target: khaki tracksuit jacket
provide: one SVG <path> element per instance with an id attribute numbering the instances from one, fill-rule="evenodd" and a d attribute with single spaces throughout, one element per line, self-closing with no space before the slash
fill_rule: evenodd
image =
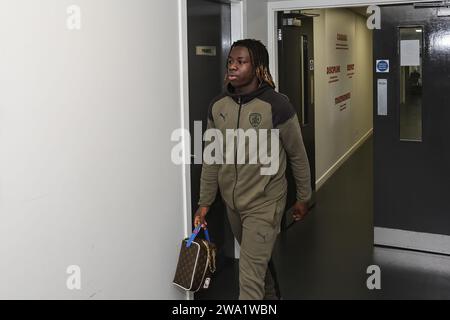
<path id="1" fill-rule="evenodd" d="M 208 129 L 213 128 L 220 130 L 222 134 L 224 143 L 234 140 L 234 151 L 235 157 L 233 163 L 226 163 L 226 146 L 223 147 L 223 164 L 208 164 L 203 162 L 201 178 L 199 206 L 209 206 L 214 202 L 218 188 L 226 204 L 235 211 L 242 212 L 253 211 L 272 204 L 287 194 L 287 181 L 285 177 L 286 157 L 289 158 L 296 184 L 296 198 L 300 201 L 309 201 L 311 194 L 310 169 L 296 112 L 287 97 L 277 92 L 264 82 L 256 91 L 246 95 L 239 95 L 232 93 L 233 89 L 229 84 L 222 94 L 212 100 L 208 112 Z M 256 164 L 249 164 L 250 157 L 256 154 L 256 151 L 249 151 L 249 139 L 245 137 L 245 163 L 237 164 L 238 143 L 242 143 L 237 136 L 227 136 L 227 129 L 236 129 L 251 130 L 267 129 L 267 146 L 261 145 L 261 138 L 257 136 L 258 150 L 267 148 L 269 157 L 274 152 L 278 152 L 279 160 L 279 165 L 276 171 L 270 175 L 262 175 L 260 169 L 269 167 L 269 164 L 262 164 L 259 157 Z M 278 129 L 278 150 L 271 150 L 270 129 Z M 210 144 L 213 140 L 205 143 L 205 147 Z"/>

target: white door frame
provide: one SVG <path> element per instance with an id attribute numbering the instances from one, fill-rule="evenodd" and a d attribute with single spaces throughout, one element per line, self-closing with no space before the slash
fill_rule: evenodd
<path id="1" fill-rule="evenodd" d="M 233 42 L 245 38 L 247 33 L 246 12 L 247 14 L 247 0 L 231 0 L 231 41 Z"/>
<path id="2" fill-rule="evenodd" d="M 180 80 L 179 84 L 180 96 L 180 112 L 181 128 L 183 132 L 189 132 L 189 92 L 188 47 L 187 16 L 187 0 L 178 0 L 178 30 L 179 37 L 178 41 L 179 47 L 179 70 Z M 231 38 L 232 42 L 246 37 L 247 31 L 246 22 L 247 0 L 231 0 Z M 184 237 L 188 237 L 192 231 L 191 226 L 192 213 L 191 210 L 191 186 L 190 165 L 186 164 L 182 166 L 183 190 L 183 213 Z M 182 136 L 184 157 L 187 164 L 191 154 L 190 149 L 190 138 L 187 134 Z M 193 300 L 193 294 L 188 292 L 185 299 Z"/>
<path id="3" fill-rule="evenodd" d="M 183 132 L 189 132 L 189 87 L 188 64 L 188 47 L 187 24 L 187 0 L 178 0 L 178 33 L 179 37 L 178 41 L 179 47 L 179 70 L 180 112 L 181 128 Z M 189 164 L 184 164 L 182 167 L 183 191 L 183 215 L 184 219 L 183 223 L 184 227 L 184 237 L 187 237 L 190 232 L 191 222 L 191 207 L 190 168 Z M 183 134 L 182 138 L 183 144 L 183 151 L 185 162 L 186 163 L 190 160 L 190 137 Z"/>
<path id="4" fill-rule="evenodd" d="M 278 83 L 278 72 L 277 39 L 277 24 L 276 13 L 279 11 L 305 9 L 317 9 L 330 8 L 349 7 L 394 4 L 401 4 L 419 2 L 429 2 L 430 0 L 411 1 L 397 0 L 343 0 L 290 0 L 285 1 L 267 2 L 268 26 L 268 48 L 270 68 L 273 77 L 276 83 Z"/>

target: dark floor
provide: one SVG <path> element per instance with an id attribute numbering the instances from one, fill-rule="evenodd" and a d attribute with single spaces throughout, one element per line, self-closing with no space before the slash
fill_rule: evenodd
<path id="1" fill-rule="evenodd" d="M 373 246 L 373 203 L 372 190 L 373 180 L 372 167 L 373 151 L 372 144 L 373 140 L 369 139 L 362 147 L 358 149 L 321 188 L 317 193 L 317 203 L 306 219 L 281 233 L 275 246 L 273 257 L 278 275 L 280 288 L 283 299 L 450 299 L 450 257 L 438 255 Z M 195 299 L 238 299 L 238 260 L 230 259 L 218 271 L 210 288 L 206 291 L 195 295 Z M 368 276 L 367 267 L 374 264 L 381 267 L 381 290 L 368 290 L 366 283 Z"/>

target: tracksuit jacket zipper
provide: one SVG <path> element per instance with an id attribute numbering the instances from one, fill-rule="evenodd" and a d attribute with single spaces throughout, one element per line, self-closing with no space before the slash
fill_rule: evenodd
<path id="1" fill-rule="evenodd" d="M 237 211 L 235 200 L 235 191 L 238 179 L 237 160 L 238 139 L 238 135 L 236 135 L 235 154 L 235 160 L 234 158 L 235 166 L 235 182 L 233 190 L 233 200 L 234 210 Z M 237 121 L 237 125 L 236 130 L 239 129 L 240 116 L 241 112 L 242 105 L 241 101 L 241 97 L 238 98 L 239 106 L 238 117 Z"/>

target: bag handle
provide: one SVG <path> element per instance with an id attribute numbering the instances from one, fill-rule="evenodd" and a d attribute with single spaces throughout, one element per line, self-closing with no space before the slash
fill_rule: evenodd
<path id="1" fill-rule="evenodd" d="M 202 227 L 202 225 L 200 223 L 193 231 L 186 245 L 186 247 L 190 247 L 192 243 L 193 242 L 200 231 L 200 230 Z M 206 240 L 211 243 L 208 230 L 206 227 L 204 228 L 205 236 Z"/>

